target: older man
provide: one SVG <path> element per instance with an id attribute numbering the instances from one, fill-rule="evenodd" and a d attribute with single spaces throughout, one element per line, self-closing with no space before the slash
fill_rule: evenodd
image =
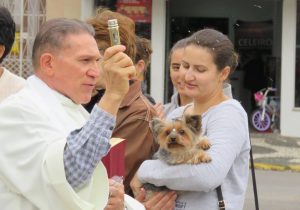
<path id="1" fill-rule="evenodd" d="M 34 42 L 32 57 L 34 73 L 27 81 L 26 87 L 16 94 L 0 103 L 0 145 L 0 202 L 1 210 L 29 210 L 37 209 L 48 210 L 104 209 L 108 199 L 108 181 L 106 172 L 100 160 L 108 151 L 110 147 L 109 140 L 115 125 L 117 111 L 129 88 L 129 80 L 135 73 L 135 68 L 130 58 L 124 53 L 125 47 L 120 45 L 108 48 L 101 58 L 94 36 L 94 31 L 92 27 L 78 20 L 62 19 L 55 19 L 47 22 L 42 26 Z M 90 116 L 80 105 L 89 102 L 99 74 L 98 64 L 100 60 L 106 82 L 106 91 L 100 102 L 96 104 Z M 120 209 L 125 208 L 120 204 L 113 209 Z"/>

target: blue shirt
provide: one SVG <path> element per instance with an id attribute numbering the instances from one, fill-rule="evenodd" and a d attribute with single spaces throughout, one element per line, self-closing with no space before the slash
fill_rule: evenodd
<path id="1" fill-rule="evenodd" d="M 66 178 L 71 186 L 74 188 L 78 188 L 82 186 L 87 183 L 90 179 L 92 175 L 94 170 L 98 164 L 102 157 L 104 157 L 108 152 L 110 148 L 109 140 L 111 137 L 116 121 L 115 117 L 110 114 L 106 112 L 96 105 L 95 105 L 91 113 L 90 117 L 84 126 L 80 129 L 75 130 L 71 132 L 67 138 L 67 141 L 64 152 L 64 163 Z"/>

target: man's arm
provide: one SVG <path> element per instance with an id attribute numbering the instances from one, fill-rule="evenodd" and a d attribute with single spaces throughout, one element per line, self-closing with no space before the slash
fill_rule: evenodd
<path id="1" fill-rule="evenodd" d="M 125 47 L 120 45 L 119 45 L 108 48 L 105 52 L 101 66 L 103 74 L 102 75 L 106 81 L 106 90 L 104 95 L 99 102 L 94 108 L 89 119 L 82 129 L 71 132 L 67 138 L 67 143 L 64 152 L 64 164 L 66 173 L 66 177 L 70 185 L 74 188 L 80 187 L 88 181 L 101 158 L 106 155 L 110 147 L 109 142 L 115 123 L 115 117 L 122 101 L 129 89 L 129 79 L 135 75 L 135 68 L 130 58 L 124 53 Z"/>
<path id="2" fill-rule="evenodd" d="M 101 158 L 105 156 L 110 148 L 109 140 L 111 136 L 115 123 L 115 117 L 101 109 L 97 106 L 95 106 L 88 121 L 81 129 L 73 131 L 70 134 L 67 138 L 67 142 L 64 153 L 64 165 L 67 179 L 69 183 L 73 188 L 77 188 L 86 183 L 86 181 L 90 179 L 93 173 L 94 168 L 97 166 Z"/>

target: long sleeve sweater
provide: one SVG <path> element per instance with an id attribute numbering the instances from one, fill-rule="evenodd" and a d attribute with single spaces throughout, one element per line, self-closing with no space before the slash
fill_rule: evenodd
<path id="1" fill-rule="evenodd" d="M 212 158 L 211 163 L 203 163 L 195 165 L 184 164 L 176 165 L 168 165 L 160 160 L 149 160 L 144 162 L 141 166 L 138 172 L 138 178 L 144 183 L 148 182 L 158 186 L 166 186 L 171 189 L 185 192 L 179 194 L 176 204 L 175 210 L 218 210 L 217 200 L 216 187 L 221 185 L 226 207 L 226 210 L 242 210 L 243 208 L 245 194 L 248 181 L 249 161 L 249 153 L 250 147 L 247 116 L 240 103 L 233 98 L 211 108 L 202 115 L 202 120 L 203 132 L 209 139 L 212 145 L 207 152 Z M 168 116 L 170 119 L 182 116 L 186 107 L 180 107 Z"/>

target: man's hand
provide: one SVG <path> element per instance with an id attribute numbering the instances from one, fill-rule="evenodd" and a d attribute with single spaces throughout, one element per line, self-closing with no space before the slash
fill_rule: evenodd
<path id="1" fill-rule="evenodd" d="M 129 80 L 136 75 L 136 70 L 134 65 L 131 59 L 124 53 L 125 47 L 121 45 L 117 45 L 106 49 L 101 64 L 102 75 L 99 75 L 104 78 L 105 82 L 106 90 L 104 95 L 100 101 L 99 106 L 106 111 L 114 115 L 116 115 L 119 107 L 124 97 L 127 93 L 129 89 Z"/>
<path id="2" fill-rule="evenodd" d="M 114 179 L 109 179 L 109 196 L 108 203 L 104 210 L 124 210 L 124 185 L 120 183 L 113 180 Z"/>

